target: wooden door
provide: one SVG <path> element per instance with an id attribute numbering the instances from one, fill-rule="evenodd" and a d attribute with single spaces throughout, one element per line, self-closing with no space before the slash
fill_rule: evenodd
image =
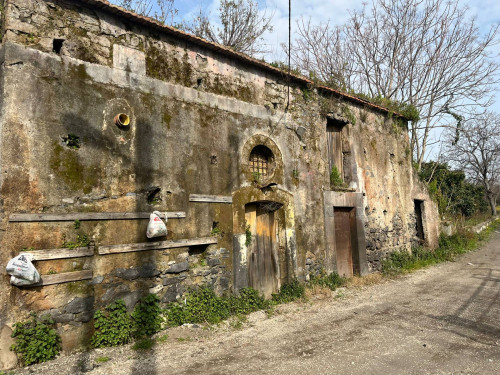
<path id="1" fill-rule="evenodd" d="M 353 276 L 353 258 L 352 254 L 353 244 L 353 238 L 355 222 L 355 208 L 334 207 L 335 238 L 336 255 L 337 265 L 337 271 L 340 276 L 351 277 Z"/>
<path id="2" fill-rule="evenodd" d="M 276 242 L 276 233 L 275 212 L 270 212 L 266 210 L 259 204 L 248 204 L 246 207 L 246 217 L 248 228 L 252 235 L 252 240 L 248 247 L 248 260 L 249 286 L 264 294 L 267 298 L 271 297 L 271 294 L 277 292 L 279 285 L 279 266 Z"/>
<path id="3" fill-rule="evenodd" d="M 342 127 L 336 123 L 332 121 L 328 121 L 327 126 L 327 145 L 329 165 L 329 169 L 328 174 L 330 174 L 333 167 L 336 166 L 340 176 L 344 176 L 343 175 L 342 147 L 341 138 Z"/>

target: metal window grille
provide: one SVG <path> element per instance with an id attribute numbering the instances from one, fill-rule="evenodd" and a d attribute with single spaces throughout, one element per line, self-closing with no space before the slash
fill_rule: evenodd
<path id="1" fill-rule="evenodd" d="M 253 150 L 250 156 L 250 168 L 252 173 L 257 173 L 261 176 L 263 177 L 267 177 L 268 176 L 269 164 L 269 157 L 265 154 L 261 152 Z"/>
<path id="2" fill-rule="evenodd" d="M 271 150 L 265 146 L 261 145 L 255 147 L 252 151 L 250 155 L 249 162 L 250 171 L 259 175 L 259 177 L 265 178 L 270 176 L 272 173 L 274 158 L 273 154 Z"/>

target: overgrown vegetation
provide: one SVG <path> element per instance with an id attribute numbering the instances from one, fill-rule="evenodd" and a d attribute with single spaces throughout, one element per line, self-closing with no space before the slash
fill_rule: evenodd
<path id="1" fill-rule="evenodd" d="M 128 343 L 134 338 L 141 339 L 152 335 L 160 331 L 164 321 L 163 312 L 160 306 L 160 301 L 158 296 L 154 294 L 148 294 L 142 298 L 136 305 L 131 315 L 127 310 L 123 300 L 118 300 L 102 309 L 97 311 L 94 315 L 94 325 L 95 331 L 90 343 L 95 347 L 101 347 L 116 346 Z"/>
<path id="2" fill-rule="evenodd" d="M 86 247 L 90 246 L 91 241 L 90 236 L 84 233 L 78 233 L 75 241 L 68 241 L 65 234 L 63 234 L 63 242 L 62 247 L 65 248 L 72 249 L 82 247 Z"/>
<path id="3" fill-rule="evenodd" d="M 461 170 L 451 170 L 447 164 L 431 161 L 426 163 L 422 163 L 419 175 L 420 179 L 428 183 L 430 195 L 437 204 L 441 216 L 447 216 L 452 217 L 458 215 L 470 217 L 476 214 L 484 213 L 488 211 L 489 207 L 485 197 L 485 193 L 484 188 L 466 181 L 465 173 Z"/>
<path id="4" fill-rule="evenodd" d="M 337 167 L 335 166 L 333 166 L 330 173 L 330 184 L 332 188 L 339 187 L 344 187 L 344 182 Z"/>
<path id="5" fill-rule="evenodd" d="M 168 326 L 176 326 L 188 323 L 218 323 L 234 315 L 243 314 L 247 314 L 251 312 L 268 308 L 268 302 L 254 290 L 250 288 L 240 290 L 240 296 L 233 295 L 220 297 L 216 295 L 213 289 L 207 286 L 203 286 L 188 292 L 183 302 L 177 302 L 169 304 L 165 311 Z"/>
<path id="6" fill-rule="evenodd" d="M 333 291 L 347 284 L 349 280 L 334 273 L 329 274 L 323 269 L 306 284 L 294 279 L 284 285 L 268 300 L 253 288 L 244 288 L 239 291 L 239 295 L 218 296 L 212 287 L 206 285 L 191 289 L 183 297 L 181 301 L 169 303 L 164 309 L 160 309 L 160 300 L 156 295 L 150 294 L 141 299 L 131 314 L 127 312 L 124 302 L 119 300 L 94 314 L 95 333 L 91 343 L 96 347 L 114 346 L 130 342 L 134 338 L 140 339 L 133 346 L 133 350 L 149 350 L 158 342 L 165 342 L 168 338 L 167 334 L 155 340 L 149 337 L 161 330 L 164 321 L 170 327 L 191 323 L 201 323 L 216 324 L 231 317 L 230 326 L 236 329 L 241 328 L 246 320 L 246 315 L 257 310 L 273 311 L 275 305 L 306 299 L 306 289 L 327 288 Z M 418 269 L 436 263 L 452 260 L 458 255 L 476 248 L 480 242 L 500 225 L 498 221 L 479 235 L 465 230 L 452 236 L 440 236 L 439 247 L 433 251 L 418 247 L 409 252 L 403 251 L 393 253 L 382 262 L 382 273 L 389 276 Z M 336 298 L 343 295 L 339 293 Z"/>
<path id="7" fill-rule="evenodd" d="M 288 303 L 299 299 L 303 299 L 305 296 L 305 286 L 296 279 L 293 279 L 291 282 L 284 284 L 276 294 L 272 294 L 272 301 L 276 304 Z"/>
<path id="8" fill-rule="evenodd" d="M 252 172 L 252 178 L 253 182 L 258 183 L 260 183 L 261 179 L 261 173 L 257 172 Z"/>
<path id="9" fill-rule="evenodd" d="M 246 225 L 245 230 L 245 246 L 248 247 L 251 245 L 252 241 L 252 233 L 250 229 L 250 225 Z"/>
<path id="10" fill-rule="evenodd" d="M 130 315 L 127 311 L 125 304 L 123 300 L 117 300 L 104 308 L 104 309 L 96 311 L 94 315 L 94 325 L 95 331 L 91 341 L 92 346 L 97 347 L 103 347 L 123 345 L 131 341 L 133 332 L 134 330 L 132 317 Z"/>
<path id="11" fill-rule="evenodd" d="M 392 275 L 422 268 L 430 265 L 453 260 L 456 256 L 467 252 L 476 249 L 481 241 L 487 239 L 490 233 L 496 229 L 499 225 L 498 221 L 479 234 L 464 230 L 459 233 L 449 236 L 441 234 L 438 248 L 434 250 L 428 250 L 421 247 L 415 247 L 410 252 L 406 251 L 402 251 L 391 253 L 387 258 L 382 261 L 382 272 L 387 275 Z"/>
<path id="12" fill-rule="evenodd" d="M 132 318 L 134 323 L 134 337 L 139 337 L 150 336 L 160 331 L 163 323 L 162 311 L 159 304 L 161 299 L 155 294 L 148 294 L 139 301 L 132 314 Z"/>
<path id="13" fill-rule="evenodd" d="M 13 351 L 17 353 L 20 359 L 25 365 L 29 365 L 48 361 L 56 357 L 59 353 L 61 349 L 61 340 L 55 329 L 52 327 L 54 323 L 52 319 L 43 317 L 38 318 L 34 313 L 29 321 L 15 323 L 12 337 L 15 338 L 15 343 L 9 348 Z"/>
<path id="14" fill-rule="evenodd" d="M 132 346 L 133 351 L 134 350 L 149 350 L 154 346 L 155 342 L 153 339 L 149 338 L 144 338 L 139 340 Z"/>
<path id="15" fill-rule="evenodd" d="M 335 271 L 328 275 L 324 269 L 322 269 L 319 275 L 312 277 L 309 283 L 310 286 L 315 286 L 326 287 L 333 291 L 335 291 L 337 288 L 346 284 L 347 279 L 338 275 Z"/>

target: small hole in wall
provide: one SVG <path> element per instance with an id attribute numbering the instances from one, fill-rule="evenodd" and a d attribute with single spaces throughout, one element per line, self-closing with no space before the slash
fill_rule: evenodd
<path id="1" fill-rule="evenodd" d="M 202 84 L 203 83 L 203 79 L 202 78 L 198 78 L 197 81 L 197 85 L 199 88 Z"/>
<path id="2" fill-rule="evenodd" d="M 53 52 L 60 54 L 64 41 L 64 39 L 53 39 Z"/>
<path id="3" fill-rule="evenodd" d="M 204 251 L 205 251 L 207 246 L 205 245 L 199 245 L 195 246 L 191 246 L 188 248 L 188 252 L 189 256 L 203 256 Z"/>
<path id="4" fill-rule="evenodd" d="M 211 155 L 210 157 L 210 161 L 211 165 L 216 165 L 218 164 L 218 160 L 216 155 Z"/>
<path id="5" fill-rule="evenodd" d="M 158 204 L 162 201 L 161 192 L 161 188 L 158 186 L 153 186 L 148 189 L 147 194 L 147 200 L 148 204 L 150 204 L 154 205 Z"/>
<path id="6" fill-rule="evenodd" d="M 77 136 L 73 134 L 68 134 L 67 136 L 63 137 L 62 138 L 63 143 L 68 147 L 72 149 L 79 149 L 81 145 L 80 142 L 80 138 Z"/>
<path id="7" fill-rule="evenodd" d="M 273 105 L 273 107 L 275 110 L 278 109 L 278 105 L 280 105 L 276 102 L 272 103 Z"/>

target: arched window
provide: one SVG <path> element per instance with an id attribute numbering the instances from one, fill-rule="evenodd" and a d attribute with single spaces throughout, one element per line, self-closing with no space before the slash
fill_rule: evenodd
<path id="1" fill-rule="evenodd" d="M 274 161 L 274 156 L 271 150 L 267 147 L 262 145 L 258 145 L 252 149 L 249 160 L 250 172 L 258 174 L 261 178 L 266 178 L 271 172 L 272 165 Z"/>

